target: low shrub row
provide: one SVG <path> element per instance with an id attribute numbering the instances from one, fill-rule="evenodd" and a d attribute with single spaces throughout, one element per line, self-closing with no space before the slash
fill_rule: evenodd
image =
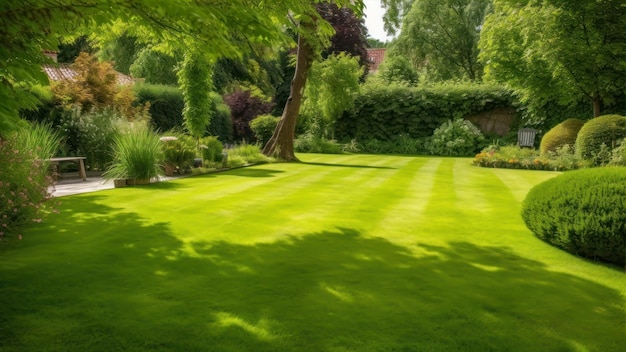
<path id="1" fill-rule="evenodd" d="M 489 146 L 476 155 L 473 161 L 474 165 L 485 167 L 539 170 L 562 171 L 579 169 L 588 166 L 589 164 L 577 156 L 569 145 L 565 145 L 554 152 L 542 155 L 536 149 L 521 148 L 514 146 Z"/>

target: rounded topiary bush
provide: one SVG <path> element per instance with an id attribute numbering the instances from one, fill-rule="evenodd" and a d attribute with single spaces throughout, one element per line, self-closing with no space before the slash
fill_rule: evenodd
<path id="1" fill-rule="evenodd" d="M 528 228 L 540 239 L 577 255 L 620 265 L 624 265 L 626 256 L 626 167 L 608 167 L 602 168 L 586 169 L 568 172 L 538 185 L 531 189 L 523 203 L 522 216 Z"/>
<path id="2" fill-rule="evenodd" d="M 610 156 L 610 150 L 618 145 L 616 144 L 626 137 L 626 117 L 619 115 L 605 115 L 593 119 L 584 124 L 580 130 L 577 137 L 575 146 L 577 155 L 582 158 L 587 160 L 591 160 L 594 164 L 599 165 L 605 163 Z M 606 146 L 603 151 L 603 144 Z"/>
<path id="3" fill-rule="evenodd" d="M 543 135 L 540 146 L 540 151 L 543 156 L 551 152 L 556 152 L 558 148 L 560 148 L 567 144 L 573 147 L 576 141 L 578 133 L 585 123 L 585 121 L 578 119 L 570 118 L 555 126 Z"/>

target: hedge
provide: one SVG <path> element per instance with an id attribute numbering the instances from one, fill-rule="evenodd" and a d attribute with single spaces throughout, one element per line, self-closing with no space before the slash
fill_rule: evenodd
<path id="1" fill-rule="evenodd" d="M 422 87 L 414 88 L 399 86 L 368 86 L 356 98 L 354 107 L 339 118 L 336 124 L 335 135 L 339 140 L 346 141 L 353 139 L 361 141 L 375 139 L 382 141 L 389 141 L 402 132 L 413 138 L 421 138 L 431 136 L 434 130 L 447 120 L 459 119 L 465 116 L 491 110 L 496 108 L 514 106 L 515 99 L 510 91 L 500 86 L 490 85 L 467 85 L 445 85 L 426 88 Z"/>

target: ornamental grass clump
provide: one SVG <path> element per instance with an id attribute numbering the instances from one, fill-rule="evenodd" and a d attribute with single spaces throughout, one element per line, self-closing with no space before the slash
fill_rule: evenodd
<path id="1" fill-rule="evenodd" d="M 623 266 L 626 262 L 626 167 L 607 167 L 579 170 L 565 173 L 538 185 L 531 189 L 523 203 L 522 216 L 528 228 L 539 238 L 555 246 L 580 256 Z"/>
<path id="2" fill-rule="evenodd" d="M 55 154 L 59 146 L 60 137 L 47 126 L 41 125 L 35 125 L 30 128 L 20 130 L 10 136 L 5 140 L 0 140 L 0 192 L 0 239 L 4 238 L 9 234 L 16 234 L 21 237 L 19 230 L 20 226 L 32 222 L 41 222 L 50 210 L 54 211 L 54 203 L 49 201 L 52 197 L 49 188 L 53 183 L 48 159 Z"/>
<path id="3" fill-rule="evenodd" d="M 114 160 L 112 164 L 103 175 L 107 179 L 147 179 L 158 178 L 162 173 L 163 152 L 159 136 L 144 124 L 140 124 L 119 135 L 115 138 L 114 149 Z"/>

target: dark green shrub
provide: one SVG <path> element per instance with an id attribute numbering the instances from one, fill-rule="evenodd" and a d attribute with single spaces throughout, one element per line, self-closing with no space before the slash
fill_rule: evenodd
<path id="1" fill-rule="evenodd" d="M 540 144 L 540 151 L 543 156 L 550 152 L 556 152 L 557 149 L 567 144 L 573 147 L 575 144 L 578 133 L 585 123 L 585 121 L 578 119 L 570 118 L 557 125 L 544 134 Z"/>
<path id="2" fill-rule="evenodd" d="M 565 173 L 536 186 L 529 192 L 523 203 L 522 216 L 529 229 L 539 238 L 553 245 L 578 255 L 624 266 L 626 255 L 626 168 L 620 167 L 584 169 Z"/>
<path id="3" fill-rule="evenodd" d="M 453 156 L 470 156 L 474 155 L 484 147 L 485 140 L 480 130 L 469 121 L 461 119 L 444 122 L 440 127 L 435 130 L 431 139 L 427 144 L 427 148 L 430 153 L 434 155 Z"/>
<path id="4" fill-rule="evenodd" d="M 576 151 L 579 156 L 584 159 L 589 160 L 596 165 L 606 164 L 610 158 L 610 151 L 617 146 L 618 142 L 626 137 L 626 117 L 619 115 L 604 115 L 593 119 L 584 124 L 580 130 L 576 142 Z"/>
<path id="5" fill-rule="evenodd" d="M 210 94 L 211 104 L 211 109 L 213 113 L 211 120 L 207 128 L 207 135 L 218 137 L 220 141 L 227 143 L 233 141 L 233 123 L 231 119 L 231 112 L 229 106 L 224 101 L 221 95 L 212 91 Z"/>
<path id="6" fill-rule="evenodd" d="M 250 127 L 254 133 L 257 139 L 257 143 L 263 144 L 267 142 L 271 137 L 277 125 L 281 118 L 270 115 L 261 115 L 253 119 L 250 123 Z"/>
<path id="7" fill-rule="evenodd" d="M 149 112 L 151 116 L 151 122 L 154 129 L 160 131 L 167 131 L 176 128 L 180 128 L 183 123 L 182 111 L 184 107 L 184 102 L 182 92 L 176 87 L 164 85 L 142 84 L 135 84 L 134 89 L 137 103 L 141 104 L 150 103 L 150 107 Z"/>

